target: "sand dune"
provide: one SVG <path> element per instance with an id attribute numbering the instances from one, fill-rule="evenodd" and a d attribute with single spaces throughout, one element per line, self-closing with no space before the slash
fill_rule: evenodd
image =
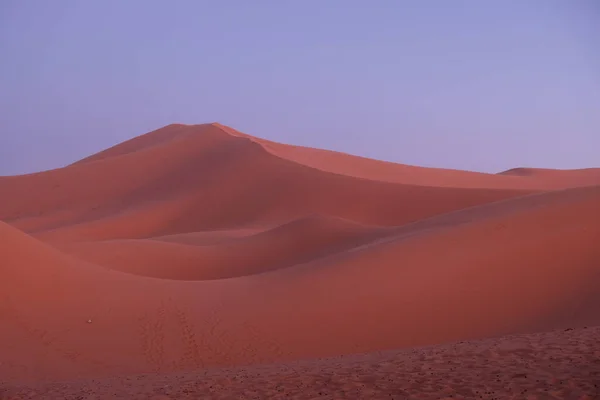
<path id="1" fill-rule="evenodd" d="M 145 276 L 179 280 L 202 280 L 221 279 L 249 275 L 300 264 L 363 244 L 384 236 L 390 230 L 374 227 L 369 227 L 337 219 L 313 216 L 293 221 L 265 232 L 234 239 L 211 246 L 195 246 L 146 240 L 120 240 L 76 243 L 60 248 L 78 258 L 117 270 Z"/>
<path id="2" fill-rule="evenodd" d="M 486 218 L 380 242 L 310 263 L 241 278 L 200 282 L 184 282 L 149 279 L 113 272 L 75 261 L 11 228 L 3 226 L 3 238 L 12 250 L 3 252 L 3 291 L 8 297 L 12 313 L 30 325 L 26 333 L 34 338 L 52 338 L 46 351 L 32 355 L 29 344 L 16 350 L 35 359 L 36 371 L 21 372 L 20 377 L 56 378 L 142 372 L 183 370 L 205 366 L 232 365 L 361 352 L 518 332 L 600 323 L 600 299 L 597 292 L 600 222 L 591 216 L 600 199 L 600 188 L 586 188 L 538 195 L 552 198 L 536 206 L 520 207 L 520 199 L 514 199 L 514 210 L 499 216 L 496 211 Z M 55 368 L 60 358 L 66 358 L 80 368 Z"/>
<path id="3" fill-rule="evenodd" d="M 323 171 L 274 156 L 253 139 L 230 135 L 214 125 L 204 125 L 180 132 L 171 140 L 133 151 L 130 142 L 114 148 L 95 161 L 90 160 L 69 167 L 38 174 L 0 179 L 0 191 L 9 194 L 0 200 L 0 219 L 47 240 L 105 240 L 111 238 L 143 238 L 208 230 L 255 229 L 275 226 L 290 220 L 313 214 L 329 215 L 369 225 L 394 226 L 454 210 L 530 193 L 532 190 L 435 187 L 402 184 L 365 179 Z M 144 135 L 138 139 L 146 144 Z"/>
<path id="4" fill-rule="evenodd" d="M 127 152 L 111 157 L 103 157 L 96 161 L 89 161 L 54 170 L 22 176 L 0 178 L 0 190 L 8 195 L 0 200 L 0 219 L 12 222 L 24 217 L 41 216 L 66 210 L 76 211 L 85 210 L 85 214 L 63 221 L 68 225 L 113 214 L 129 207 L 143 205 L 147 203 L 172 200 L 191 192 L 201 192 L 218 185 L 222 175 L 240 169 L 248 157 L 253 160 L 252 154 L 261 149 L 248 144 L 242 139 L 234 138 L 207 124 L 193 130 L 197 134 L 168 141 L 160 145 L 145 147 L 137 151 Z"/>
<path id="5" fill-rule="evenodd" d="M 145 373 L 193 373 L 206 368 L 270 363 L 386 350 L 511 334 L 600 325 L 600 292 L 600 182 L 596 170 L 567 171 L 517 170 L 496 175 L 405 166 L 265 141 L 214 123 L 200 126 L 170 125 L 59 169 L 0 180 L 0 260 L 0 375 L 5 382 L 29 384 L 49 380 L 68 380 Z"/>
<path id="6" fill-rule="evenodd" d="M 521 177 L 538 182 L 542 185 L 549 188 L 560 188 L 598 185 L 600 182 L 600 168 L 577 169 L 571 170 L 562 170 L 533 168 L 515 168 L 500 173 L 499 175 Z"/>

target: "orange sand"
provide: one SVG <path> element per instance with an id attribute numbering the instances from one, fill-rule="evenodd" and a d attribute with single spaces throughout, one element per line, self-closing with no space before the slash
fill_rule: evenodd
<path id="1" fill-rule="evenodd" d="M 133 139 L 64 168 L 22 176 L 0 177 L 0 331 L 0 384 L 35 386 L 51 380 L 105 379 L 94 386 L 99 393 L 114 384 L 134 393 L 136 385 L 111 377 L 151 373 L 139 385 L 155 388 L 165 379 L 177 394 L 178 380 L 167 374 L 186 373 L 186 383 L 210 371 L 212 379 L 232 379 L 232 373 L 214 368 L 273 363 L 289 363 L 295 360 L 374 352 L 521 333 L 600 325 L 600 169 L 566 171 L 519 169 L 493 174 L 414 167 L 371 160 L 333 152 L 285 145 L 255 138 L 218 124 L 190 126 L 172 125 Z M 368 387 L 384 377 L 376 362 L 349 357 L 338 360 L 346 369 L 358 368 Z M 313 374 L 332 374 L 323 362 L 308 362 L 306 397 L 319 385 L 330 389 L 338 384 L 316 383 Z M 466 346 L 456 374 L 470 374 L 480 361 L 472 361 Z M 550 343 L 563 337 L 552 335 L 536 346 L 545 351 L 559 351 Z M 499 364 L 505 374 L 518 367 L 512 358 Z M 583 341 L 600 340 L 596 329 L 587 329 Z M 81 390 L 67 383 L 42 390 Z M 389 363 L 405 362 L 408 353 L 399 353 Z M 281 379 L 281 372 L 268 372 L 269 379 Z M 436 383 L 429 377 L 422 389 Z"/>

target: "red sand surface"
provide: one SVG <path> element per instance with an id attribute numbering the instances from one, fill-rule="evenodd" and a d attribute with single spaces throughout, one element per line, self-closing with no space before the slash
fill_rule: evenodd
<path id="1" fill-rule="evenodd" d="M 172 125 L 143 135 L 63 168 L 22 176 L 0 177 L 0 293 L 0 390 L 5 385 L 7 396 L 53 398 L 94 393 L 100 398 L 111 398 L 113 391 L 123 398 L 163 393 L 171 398 L 269 398 L 386 398 L 495 397 L 477 390 L 492 386 L 497 398 L 526 398 L 539 389 L 538 398 L 585 398 L 599 381 L 600 339 L 598 329 L 562 330 L 600 325 L 600 169 L 566 171 L 521 169 L 494 174 L 416 167 L 376 161 L 328 151 L 285 145 L 255 138 L 218 124 Z M 443 344 L 490 337 L 501 339 L 457 345 Z M 516 338 L 509 335 L 554 331 Z M 345 356 L 325 361 L 316 358 Z"/>
<path id="2" fill-rule="evenodd" d="M 283 364 L 258 365 L 233 368 L 207 369 L 180 373 L 135 375 L 101 379 L 24 385 L 7 385 L 4 389 L 5 399 L 153 399 L 157 400 L 182 399 L 232 399 L 236 398 L 259 399 L 397 399 L 451 400 L 462 399 L 557 399 L 594 400 L 600 398 L 600 352 L 598 346 L 599 327 L 575 330 L 564 330 L 538 334 L 519 335 L 476 341 L 466 341 L 443 345 L 321 359 L 304 360 Z"/>

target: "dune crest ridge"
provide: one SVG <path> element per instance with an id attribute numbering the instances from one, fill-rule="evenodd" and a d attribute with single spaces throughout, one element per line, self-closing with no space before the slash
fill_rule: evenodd
<path id="1" fill-rule="evenodd" d="M 214 123 L 216 127 L 233 136 L 245 137 L 263 145 L 266 150 L 279 157 L 321 170 L 361 178 L 424 186 L 435 186 L 448 187 L 512 189 L 547 190 L 600 184 L 600 168 L 593 168 L 574 170 L 564 170 L 517 168 L 495 174 L 491 174 L 468 171 L 413 166 L 381 161 L 334 151 L 298 146 L 292 146 L 250 136 L 225 125 Z"/>

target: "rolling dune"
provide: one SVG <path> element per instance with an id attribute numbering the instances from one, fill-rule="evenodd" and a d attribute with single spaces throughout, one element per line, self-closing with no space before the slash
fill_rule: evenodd
<path id="1" fill-rule="evenodd" d="M 177 280 L 203 280 L 222 279 L 250 275 L 307 262 L 327 255 L 332 252 L 337 252 L 352 248 L 385 235 L 390 230 L 374 227 L 369 227 L 337 219 L 311 216 L 282 225 L 271 230 L 209 246 L 197 246 L 149 240 L 120 240 L 78 243 L 61 249 L 78 258 L 113 269 L 138 275 Z"/>
<path id="2" fill-rule="evenodd" d="M 0 200 L 0 219 L 46 240 L 104 240 L 112 238 L 145 238 L 206 230 L 253 229 L 271 227 L 312 214 L 328 215 L 369 225 L 394 226 L 438 214 L 534 192 L 532 190 L 435 187 L 402 184 L 360 178 L 323 171 L 274 156 L 255 140 L 229 134 L 212 124 L 177 131 L 174 138 L 146 147 L 145 135 L 105 152 L 100 159 L 92 157 L 87 161 L 64 168 L 37 174 L 0 179 L 0 191 L 10 194 Z M 138 147 L 133 146 L 138 140 L 142 142 Z M 163 132 L 159 130 L 147 135 Z"/>
<path id="3" fill-rule="evenodd" d="M 178 381 L 170 373 L 206 374 L 209 368 L 290 362 L 305 359 L 375 352 L 483 338 L 600 325 L 600 176 L 596 170 L 564 171 L 518 169 L 495 175 L 406 166 L 266 141 L 218 124 L 170 125 L 111 148 L 61 169 L 0 179 L 0 256 L 0 378 L 12 384 L 32 385 L 43 381 L 96 379 L 133 374 L 150 374 L 147 379 Z M 197 396 L 208 396 L 205 388 L 199 387 Z"/>

